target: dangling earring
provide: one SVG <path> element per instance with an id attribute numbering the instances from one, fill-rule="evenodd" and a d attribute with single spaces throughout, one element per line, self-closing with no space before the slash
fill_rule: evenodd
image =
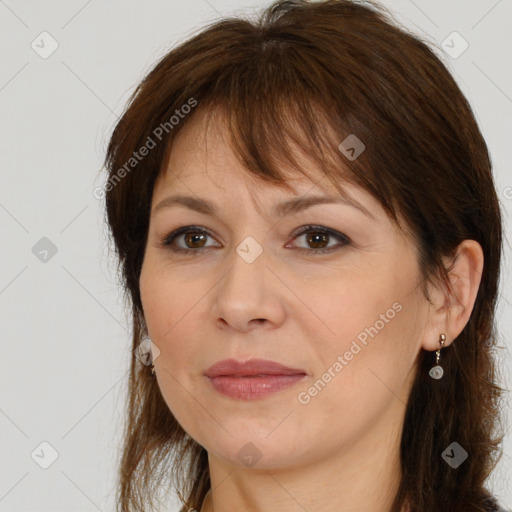
<path id="1" fill-rule="evenodd" d="M 429 372 L 429 375 L 434 379 L 438 380 L 442 378 L 444 373 L 443 368 L 439 365 L 440 353 L 444 345 L 446 338 L 445 334 L 441 334 L 440 336 L 440 340 L 441 348 L 436 351 L 436 366 L 432 367 Z"/>

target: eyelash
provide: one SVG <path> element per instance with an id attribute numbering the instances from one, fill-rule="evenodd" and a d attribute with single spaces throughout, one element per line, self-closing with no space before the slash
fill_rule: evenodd
<path id="1" fill-rule="evenodd" d="M 345 235 L 339 232 L 320 226 L 308 225 L 299 233 L 294 236 L 294 239 L 310 232 L 325 234 L 336 238 L 340 240 L 340 244 L 325 249 L 316 249 L 298 248 L 294 249 L 302 253 L 324 254 L 348 245 L 351 243 L 350 239 Z M 209 232 L 199 226 L 185 226 L 175 230 L 169 234 L 165 236 L 161 242 L 161 246 L 169 249 L 174 252 L 184 254 L 201 253 L 212 247 L 207 247 L 196 249 L 190 249 L 176 248 L 171 245 L 174 240 L 181 235 L 191 232 L 211 236 Z"/>

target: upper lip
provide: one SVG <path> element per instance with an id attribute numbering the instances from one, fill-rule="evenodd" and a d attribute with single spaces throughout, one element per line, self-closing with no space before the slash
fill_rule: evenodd
<path id="1" fill-rule="evenodd" d="M 306 374 L 305 370 L 291 368 L 270 360 L 258 359 L 251 359 L 245 362 L 241 362 L 233 359 L 228 359 L 217 362 L 213 365 L 205 372 L 205 376 L 209 377 L 228 376 L 238 377 L 260 375 L 289 375 Z"/>

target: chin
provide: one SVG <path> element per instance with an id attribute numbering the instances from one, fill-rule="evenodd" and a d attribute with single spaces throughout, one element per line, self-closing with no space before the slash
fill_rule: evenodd
<path id="1" fill-rule="evenodd" d="M 261 431 L 257 434 L 251 435 L 244 429 L 240 428 L 237 433 L 231 431 L 233 438 L 223 432 L 221 441 L 209 439 L 204 442 L 200 443 L 210 454 L 238 467 L 257 470 L 272 470 L 294 466 L 298 464 L 305 464 L 312 461 L 315 449 L 306 448 L 303 442 L 303 436 L 298 431 L 296 436 L 290 436 L 290 430 L 283 430 L 280 436 L 276 432 L 269 434 L 272 429 Z"/>

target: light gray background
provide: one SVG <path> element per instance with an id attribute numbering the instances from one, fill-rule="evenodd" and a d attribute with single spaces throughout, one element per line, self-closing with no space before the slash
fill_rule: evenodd
<path id="1" fill-rule="evenodd" d="M 0 208 L 1 245 L 0 258 L 0 303 L 2 334 L 2 357 L 0 361 L 0 512 L 15 511 L 89 512 L 114 510 L 114 491 L 127 369 L 131 355 L 129 329 L 112 263 L 107 257 L 102 202 L 93 197 L 93 190 L 106 180 L 100 171 L 108 136 L 132 89 L 163 53 L 206 23 L 224 15 L 263 7 L 270 2 L 222 0 L 158 1 L 83 0 L 61 1 L 0 0 L 0 101 L 1 123 L 0 150 L 1 165 Z M 512 204 L 511 144 L 512 104 L 512 4 L 510 0 L 383 0 L 400 21 L 440 45 L 455 30 L 469 43 L 469 47 L 458 59 L 442 54 L 472 105 L 490 149 L 507 232 Z M 510 387 L 512 362 L 510 357 L 511 289 L 507 264 L 511 252 L 506 242 L 498 323 L 505 349 L 501 351 L 503 386 Z M 512 507 L 511 439 L 507 436 L 504 456 L 489 485 L 505 506 Z M 43 31 L 48 31 L 60 47 L 46 60 L 30 47 Z M 57 253 L 43 263 L 31 250 L 45 236 L 57 247 Z M 40 443 L 47 441 L 59 456 L 47 470 L 37 464 L 51 461 L 51 448 Z M 177 505 L 169 501 L 168 511 L 177 510 Z"/>

